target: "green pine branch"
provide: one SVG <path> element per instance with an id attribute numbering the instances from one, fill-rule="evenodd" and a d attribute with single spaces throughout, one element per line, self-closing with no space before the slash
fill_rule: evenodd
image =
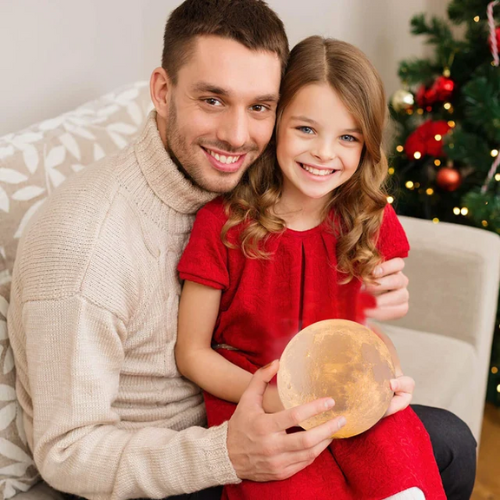
<path id="1" fill-rule="evenodd" d="M 489 230 L 496 232 L 500 232 L 500 196 L 493 192 L 481 193 L 480 188 L 476 188 L 465 195 L 463 199 L 464 205 L 468 207 L 469 212 L 468 216 L 478 227 L 484 227 Z M 485 221 L 487 225 L 482 222 Z"/>
<path id="2" fill-rule="evenodd" d="M 495 67 L 487 66 L 479 69 L 469 82 L 463 88 L 463 92 L 465 99 L 465 116 L 478 131 L 496 146 L 500 146 L 500 69 Z"/>
<path id="3" fill-rule="evenodd" d="M 491 165 L 490 149 L 487 143 L 481 135 L 465 131 L 462 127 L 457 127 L 447 138 L 444 150 L 448 158 L 461 164 L 467 166 L 473 166 L 477 173 L 479 179 L 484 179 Z"/>
<path id="4" fill-rule="evenodd" d="M 400 79 L 409 85 L 414 85 L 418 83 L 431 81 L 439 71 L 439 67 L 437 66 L 431 61 L 427 59 L 418 59 L 414 59 L 402 61 L 399 66 L 398 75 Z"/>
<path id="5" fill-rule="evenodd" d="M 479 16 L 481 20 L 486 20 L 486 10 L 490 0 L 452 0 L 448 6 L 448 17 L 454 24 L 458 25 L 464 23 L 469 23 L 474 22 L 473 20 L 475 16 Z"/>
<path id="6" fill-rule="evenodd" d="M 455 41 L 450 28 L 447 22 L 436 17 L 432 17 L 428 23 L 424 14 L 416 14 L 411 20 L 411 30 L 414 35 L 427 35 L 426 43 L 432 45 L 436 45 L 436 52 L 437 60 L 441 66 L 441 72 L 444 67 L 448 66 L 453 54 L 455 54 L 458 50 L 457 42 Z"/>
<path id="7" fill-rule="evenodd" d="M 428 37 L 427 43 L 439 45 L 440 44 L 453 41 L 453 36 L 449 27 L 446 21 L 432 16 L 430 22 L 427 22 L 425 14 L 416 14 L 411 20 L 411 33 L 417 35 L 427 35 Z"/>

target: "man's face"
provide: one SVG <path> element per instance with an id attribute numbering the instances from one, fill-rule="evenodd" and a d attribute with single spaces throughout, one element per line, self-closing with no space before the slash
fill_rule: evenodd
<path id="1" fill-rule="evenodd" d="M 195 184 L 206 190 L 219 193 L 229 192 L 237 185 L 243 174 L 265 149 L 273 131 L 281 74 L 281 64 L 276 53 L 249 50 L 240 43 L 219 37 L 198 37 L 193 53 L 186 64 L 179 69 L 177 85 L 170 85 L 167 96 L 168 102 L 165 137 L 167 149 L 173 159 Z"/>

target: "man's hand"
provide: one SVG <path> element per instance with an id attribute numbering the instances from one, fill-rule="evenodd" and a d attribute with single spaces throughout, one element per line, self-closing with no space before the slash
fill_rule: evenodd
<path id="1" fill-rule="evenodd" d="M 284 407 L 280 399 L 277 387 L 276 385 L 268 385 L 264 394 L 263 399 L 263 408 L 266 413 L 276 413 L 284 410 Z"/>
<path id="2" fill-rule="evenodd" d="M 239 478 L 262 482 L 286 479 L 311 464 L 314 460 L 332 441 L 331 436 L 345 424 L 344 417 L 338 417 L 310 430 L 287 434 L 286 429 L 296 426 L 308 418 L 332 408 L 335 402 L 330 398 L 324 398 L 287 410 L 272 414 L 265 414 L 263 407 L 263 397 L 269 382 L 277 372 L 279 363 L 275 361 L 269 365 L 257 371 L 254 375 L 247 389 L 242 396 L 234 414 L 228 423 L 227 445 L 229 457 Z"/>
<path id="3" fill-rule="evenodd" d="M 408 278 L 403 274 L 404 262 L 402 258 L 396 258 L 378 265 L 374 272 L 373 276 L 379 284 L 377 285 L 367 285 L 365 291 L 371 294 L 376 298 L 377 304 L 376 308 L 365 310 L 365 317 L 379 321 L 385 321 L 404 317 L 408 311 L 409 294 L 407 289 L 408 283 Z"/>

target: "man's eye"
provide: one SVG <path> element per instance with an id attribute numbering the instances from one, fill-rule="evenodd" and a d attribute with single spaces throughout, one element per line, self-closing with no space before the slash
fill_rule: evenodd
<path id="1" fill-rule="evenodd" d="M 257 112 L 260 113 L 264 112 L 269 109 L 267 107 L 263 105 L 253 105 L 251 108 L 252 110 Z"/>
<path id="2" fill-rule="evenodd" d="M 356 142 L 357 140 L 357 138 L 351 135 L 346 134 L 346 135 L 341 136 L 341 139 L 346 141 L 349 142 Z"/>
<path id="3" fill-rule="evenodd" d="M 219 106 L 223 104 L 218 99 L 214 98 L 207 98 L 202 100 L 204 102 L 211 106 Z"/>
<path id="4" fill-rule="evenodd" d="M 305 126 L 300 126 L 296 129 L 309 135 L 314 133 L 314 131 L 311 127 Z"/>

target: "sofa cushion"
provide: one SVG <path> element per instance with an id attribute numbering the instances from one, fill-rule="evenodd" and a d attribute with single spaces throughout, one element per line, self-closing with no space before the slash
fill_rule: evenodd
<path id="1" fill-rule="evenodd" d="M 32 488 L 27 491 L 24 491 L 16 495 L 16 500 L 62 500 L 65 498 L 63 494 L 53 489 L 48 485 L 44 482 L 40 482 Z"/>
<path id="2" fill-rule="evenodd" d="M 117 90 L 58 117 L 44 121 L 21 132 L 0 137 L 0 209 L 1 219 L 0 244 L 0 282 L 11 274 L 18 241 L 27 223 L 34 213 L 52 192 L 70 176 L 92 163 L 107 155 L 113 154 L 127 145 L 135 134 L 141 129 L 146 116 L 152 107 L 147 82 L 139 82 Z"/>
<path id="3" fill-rule="evenodd" d="M 119 89 L 59 117 L 42 122 L 18 133 L 0 137 L 0 400 L 0 500 L 14 496 L 19 491 L 25 491 L 39 479 L 27 446 L 22 423 L 22 418 L 15 392 L 15 374 L 13 358 L 7 335 L 6 318 L 11 276 L 18 242 L 27 223 L 49 195 L 70 176 L 103 157 L 117 152 L 128 144 L 140 130 L 152 106 L 147 82 L 139 82 Z"/>
<path id="4" fill-rule="evenodd" d="M 444 408 L 454 413 L 461 418 L 470 426 L 475 428 L 475 424 L 469 401 L 462 395 L 470 393 L 463 385 L 473 386 L 476 382 L 474 374 L 477 373 L 477 355 L 473 346 L 466 342 L 442 335 L 383 324 L 382 329 L 392 340 L 398 353 L 404 374 L 410 376 L 415 380 L 416 384 L 412 403 Z"/>

